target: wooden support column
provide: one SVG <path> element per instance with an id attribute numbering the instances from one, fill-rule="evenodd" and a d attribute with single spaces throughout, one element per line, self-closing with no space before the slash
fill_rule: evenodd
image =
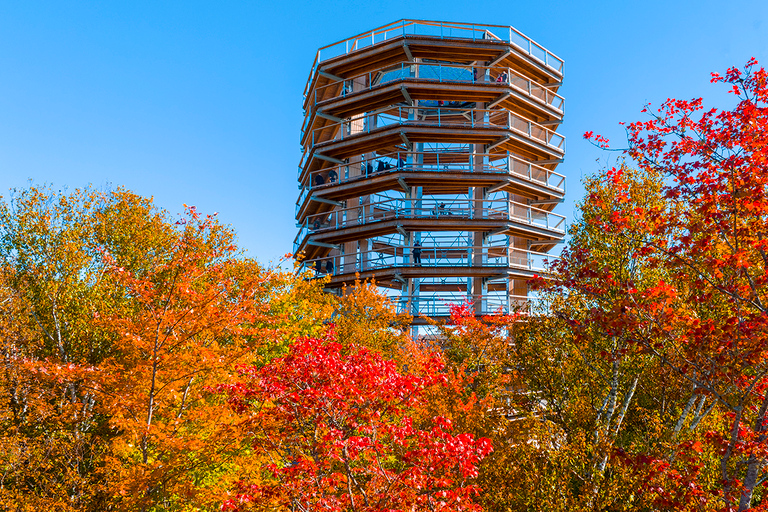
<path id="1" fill-rule="evenodd" d="M 483 252 L 485 238 L 483 232 L 476 231 L 472 233 L 471 242 L 472 242 L 471 253 L 471 265 L 475 267 L 482 266 L 484 257 Z M 483 311 L 483 307 L 487 290 L 482 278 L 471 278 L 471 292 L 474 302 L 475 313 L 480 315 Z M 485 195 L 485 190 L 481 187 L 472 187 L 469 191 L 469 196 L 472 202 L 471 206 L 472 210 L 472 217 L 476 219 L 482 218 Z M 473 172 L 479 173 L 483 172 L 486 157 L 484 144 L 473 144 Z M 484 103 L 477 103 L 475 115 L 476 122 L 481 121 L 487 116 L 487 112 L 483 112 L 486 106 Z M 479 64 L 485 66 L 485 61 Z"/>
<path id="2" fill-rule="evenodd" d="M 357 240 L 343 243 L 344 263 L 344 273 L 350 273 L 362 270 L 358 266 L 358 253 L 361 249 Z M 346 219 L 347 225 L 355 225 L 365 213 L 361 211 L 361 197 L 350 198 L 346 202 Z M 350 158 L 350 164 L 348 170 L 348 177 L 351 178 L 359 175 L 363 173 L 362 166 L 364 157 L 367 161 L 368 155 L 355 156 Z M 367 116 L 357 116 L 357 118 L 349 123 L 349 134 L 352 135 L 365 131 L 370 128 L 366 125 Z M 356 78 L 352 81 L 352 91 L 356 92 L 364 90 L 369 87 L 367 75 Z"/>
<path id="3" fill-rule="evenodd" d="M 477 231 L 472 233 L 472 266 L 477 267 L 483 266 L 485 258 L 484 249 L 485 236 L 483 232 Z M 475 301 L 475 310 L 476 314 L 480 314 L 483 310 L 483 306 L 484 300 L 487 290 L 482 278 L 474 277 L 472 285 L 472 294 Z M 485 195 L 483 187 L 474 187 L 472 191 L 473 209 L 473 218 L 482 218 Z"/>

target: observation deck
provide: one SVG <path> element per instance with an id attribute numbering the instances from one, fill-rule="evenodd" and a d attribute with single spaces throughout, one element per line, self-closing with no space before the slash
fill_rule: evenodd
<path id="1" fill-rule="evenodd" d="M 566 219 L 552 211 L 565 195 L 565 177 L 555 171 L 565 156 L 565 138 L 556 131 L 563 120 L 565 101 L 557 92 L 563 81 L 563 60 L 512 27 L 417 20 L 400 20 L 319 49 L 304 90 L 304 120 L 299 140 L 303 149 L 298 168 L 299 195 L 296 204 L 297 235 L 293 246 L 305 269 L 329 279 L 327 287 L 334 291 L 359 279 L 375 278 L 401 310 L 433 317 L 445 316 L 448 302 L 472 301 L 478 315 L 530 306 L 527 282 L 534 275 L 547 273 L 548 252 L 565 237 Z"/>

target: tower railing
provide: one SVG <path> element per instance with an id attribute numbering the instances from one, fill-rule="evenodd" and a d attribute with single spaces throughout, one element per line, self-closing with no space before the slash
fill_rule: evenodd
<path id="1" fill-rule="evenodd" d="M 316 233 L 399 219 L 410 219 L 455 220 L 460 223 L 469 220 L 497 220 L 521 223 L 542 228 L 559 233 L 565 233 L 565 216 L 513 201 L 499 200 L 454 200 L 449 203 L 439 200 L 393 199 L 376 202 L 310 215 L 301 224 L 294 245 L 298 248 L 306 236 Z"/>
<path id="2" fill-rule="evenodd" d="M 405 63 L 385 67 L 328 84 L 316 87 L 310 93 L 313 105 L 333 99 L 345 97 L 397 82 L 413 80 L 442 83 L 487 84 L 495 84 L 501 86 L 511 86 L 520 92 L 562 113 L 564 105 L 564 98 L 512 68 L 497 66 L 471 66 L 454 64 L 423 63 Z"/>
<path id="3" fill-rule="evenodd" d="M 403 151 L 372 155 L 361 155 L 354 159 L 354 163 L 339 164 L 309 173 L 300 187 L 300 193 L 296 205 L 296 214 L 312 192 L 334 185 L 383 175 L 388 172 L 422 172 L 469 173 L 474 172 L 508 174 L 517 176 L 565 194 L 565 176 L 556 172 L 513 155 L 448 151 L 435 151 L 409 152 Z"/>
<path id="4" fill-rule="evenodd" d="M 515 295 L 493 297 L 485 295 L 481 296 L 457 292 L 447 294 L 429 294 L 407 295 L 389 298 L 396 307 L 398 313 L 408 313 L 414 316 L 439 317 L 446 317 L 450 315 L 451 306 L 468 304 L 482 315 L 511 314 L 533 315 L 541 311 L 544 304 L 542 300 L 535 297 Z"/>
<path id="5" fill-rule="evenodd" d="M 413 35 L 437 37 L 441 39 L 468 39 L 474 41 L 492 41 L 511 44 L 530 57 L 561 75 L 564 67 L 563 60 L 513 27 L 501 25 L 430 21 L 426 20 L 404 19 L 359 34 L 320 48 L 317 52 L 311 68 L 308 81 L 304 93 L 306 94 L 316 70 L 323 61 L 378 44 L 397 37 Z"/>
<path id="6" fill-rule="evenodd" d="M 396 125 L 427 126 L 437 128 L 490 128 L 515 131 L 560 152 L 565 152 L 565 137 L 543 126 L 505 109 L 490 109 L 431 107 L 406 107 L 399 106 L 385 108 L 362 114 L 312 130 L 309 142 L 313 147 L 321 143 L 346 140 L 369 134 L 374 131 Z"/>
<path id="7" fill-rule="evenodd" d="M 301 262 L 300 269 L 314 271 L 316 277 L 344 275 L 354 276 L 356 273 L 405 267 L 436 268 L 448 267 L 452 268 L 459 267 L 509 268 L 545 274 L 549 272 L 549 267 L 557 258 L 548 254 L 499 245 L 477 247 L 461 245 L 424 245 L 390 245 L 367 251 L 361 251 L 350 254 L 336 254 L 323 257 L 308 259 Z"/>

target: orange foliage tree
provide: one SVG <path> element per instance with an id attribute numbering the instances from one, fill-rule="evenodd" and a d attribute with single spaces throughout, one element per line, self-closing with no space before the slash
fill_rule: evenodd
<path id="1" fill-rule="evenodd" d="M 214 506 L 241 463 L 241 439 L 219 436 L 230 420 L 218 397 L 206 392 L 206 386 L 237 377 L 234 364 L 264 361 L 286 351 L 286 345 L 298 335 L 317 333 L 333 309 L 317 285 L 274 270 L 266 270 L 237 253 L 231 230 L 191 209 L 176 222 L 149 201 L 122 190 L 104 194 L 89 189 L 61 195 L 35 188 L 23 191 L 0 208 L 2 253 L 0 313 L 3 363 L 0 390 L 3 395 L 0 502 L 24 510 L 180 509 L 189 506 Z"/>

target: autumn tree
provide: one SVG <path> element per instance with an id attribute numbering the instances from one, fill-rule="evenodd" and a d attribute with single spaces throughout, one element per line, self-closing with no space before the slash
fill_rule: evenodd
<path id="1" fill-rule="evenodd" d="M 317 333 L 333 309 L 315 284 L 260 265 L 239 255 L 231 230 L 192 209 L 176 220 L 149 201 L 123 190 L 105 193 L 85 189 L 62 195 L 34 188 L 20 192 L 0 208 L 2 253 L 1 315 L 3 371 L 0 389 L 3 395 L 0 499 L 21 509 L 104 510 L 112 508 L 147 510 L 159 506 L 169 509 L 212 504 L 220 500 L 217 489 L 227 487 L 227 479 L 241 454 L 237 440 L 217 437 L 228 421 L 220 399 L 205 391 L 207 385 L 236 377 L 235 364 L 270 360 L 299 335 Z"/>
<path id="2" fill-rule="evenodd" d="M 401 373 L 394 362 L 386 360 L 378 353 L 352 343 L 340 344 L 332 328 L 324 336 L 303 339 L 291 346 L 289 354 L 262 367 L 250 366 L 241 369 L 242 382 L 217 387 L 228 395 L 231 408 L 243 417 L 238 428 L 248 431 L 254 454 L 269 457 L 256 481 L 246 479 L 236 484 L 236 495 L 224 504 L 224 510 L 282 510 L 305 511 L 322 509 L 344 511 L 423 510 L 466 511 L 482 509 L 472 500 L 480 489 L 472 482 L 477 475 L 477 465 L 491 450 L 490 441 L 465 433 L 453 434 L 451 420 L 438 416 L 433 418 L 429 428 L 418 428 L 412 417 L 414 410 L 423 406 L 425 388 L 443 383 L 440 360 L 434 358 L 419 372 Z"/>
<path id="3" fill-rule="evenodd" d="M 768 429 L 766 386 L 767 327 L 766 222 L 768 167 L 768 86 L 765 72 L 753 58 L 742 71 L 733 67 L 723 76 L 713 73 L 712 82 L 728 84 L 738 100 L 733 110 L 704 110 L 702 100 L 668 100 L 655 110 L 648 109 L 650 120 L 629 124 L 629 156 L 641 172 L 660 177 L 663 201 L 619 213 L 603 225 L 609 237 L 633 247 L 633 254 L 657 274 L 656 282 L 648 287 L 626 286 L 610 296 L 610 307 L 590 309 L 584 317 L 588 337 L 620 336 L 625 341 L 627 354 L 652 359 L 680 389 L 675 418 L 665 431 L 672 450 L 630 454 L 619 452 L 616 456 L 645 475 L 644 491 L 656 506 L 679 509 L 709 507 L 745 510 L 764 500 L 760 485 L 766 476 Z M 613 279 L 613 269 L 585 264 L 592 252 L 573 254 L 575 271 L 563 281 L 569 288 L 589 293 L 588 286 Z M 697 425 L 703 413 L 711 410 L 712 417 L 706 429 L 697 439 L 675 440 L 681 429 Z M 626 174 L 621 168 L 609 171 L 619 190 L 627 184 Z M 586 136 L 604 145 L 606 140 L 587 132 Z M 626 230 L 628 222 L 640 229 Z"/>
<path id="4" fill-rule="evenodd" d="M 511 348 L 514 367 L 526 393 L 517 406 L 528 413 L 529 438 L 536 443 L 521 443 L 515 452 L 517 488 L 522 490 L 511 498 L 516 508 L 540 506 L 557 510 L 634 510 L 643 506 L 645 495 L 637 490 L 638 474 L 615 461 L 616 452 L 668 453 L 670 439 L 681 440 L 689 430 L 679 425 L 673 435 L 673 426 L 690 397 L 697 399 L 690 416 L 699 418 L 685 427 L 698 425 L 710 410 L 711 402 L 699 402 L 700 395 L 655 358 L 634 349 L 633 339 L 621 327 L 606 328 L 601 319 L 614 315 L 618 299 L 628 294 L 643 294 L 667 275 L 637 251 L 654 239 L 646 233 L 635 211 L 663 204 L 661 176 L 620 164 L 614 170 L 585 179 L 586 198 L 579 204 L 579 215 L 569 228 L 569 241 L 559 259 L 552 263 L 549 275 L 533 281 L 542 305 L 538 313 L 517 324 Z M 615 236 L 617 219 L 622 219 L 622 237 Z"/>

